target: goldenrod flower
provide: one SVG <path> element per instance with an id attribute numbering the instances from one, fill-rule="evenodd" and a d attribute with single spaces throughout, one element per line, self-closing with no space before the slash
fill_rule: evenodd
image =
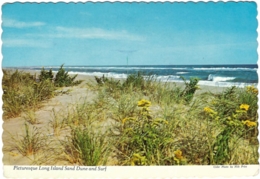
<path id="1" fill-rule="evenodd" d="M 206 113 L 212 114 L 216 114 L 216 112 L 212 109 L 209 107 L 205 107 L 204 110 Z"/>
<path id="2" fill-rule="evenodd" d="M 147 107 L 151 106 L 151 102 L 147 100 L 143 99 L 139 101 L 138 102 L 138 107 Z"/>
<path id="3" fill-rule="evenodd" d="M 253 127 L 257 125 L 257 123 L 249 120 L 245 120 L 247 121 L 242 121 L 243 124 L 249 127 Z"/>
<path id="4" fill-rule="evenodd" d="M 250 93 L 258 94 L 258 89 L 253 86 L 247 86 L 247 92 L 252 92 Z"/>
<path id="5" fill-rule="evenodd" d="M 240 106 L 240 110 L 241 109 L 248 111 L 248 110 L 250 106 L 247 104 L 241 104 Z"/>
<path id="6" fill-rule="evenodd" d="M 146 157 L 144 156 L 142 156 L 138 153 L 134 153 L 132 157 L 131 158 L 131 166 L 140 165 L 145 165 L 146 163 Z"/>
<path id="7" fill-rule="evenodd" d="M 174 154 L 177 159 L 182 159 L 183 158 L 182 153 L 182 151 L 178 149 L 179 150 L 174 151 Z"/>

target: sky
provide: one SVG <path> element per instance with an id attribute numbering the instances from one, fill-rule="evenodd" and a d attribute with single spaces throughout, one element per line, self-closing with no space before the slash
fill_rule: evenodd
<path id="1" fill-rule="evenodd" d="M 183 3 L 90 3 L 59 3 L 55 4 L 51 3 L 9 3 L 2 5 L 2 41 L 3 67 L 35 66 L 76 65 L 125 65 L 128 57 L 128 65 L 169 65 L 214 64 L 256 64 L 258 59 L 257 52 L 257 5 L 253 2 L 236 2 Z"/>

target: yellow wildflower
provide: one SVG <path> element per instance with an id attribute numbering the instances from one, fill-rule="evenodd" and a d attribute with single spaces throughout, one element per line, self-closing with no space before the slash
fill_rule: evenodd
<path id="1" fill-rule="evenodd" d="M 180 159 L 182 159 L 183 158 L 182 153 L 182 151 L 178 149 L 179 150 L 174 151 L 175 158 Z"/>
<path id="2" fill-rule="evenodd" d="M 206 113 L 212 114 L 216 114 L 216 112 L 212 109 L 209 107 L 205 107 L 204 110 Z"/>
<path id="3" fill-rule="evenodd" d="M 253 127 L 257 125 L 257 123 L 249 120 L 245 120 L 247 121 L 242 121 L 243 124 L 249 127 Z"/>
<path id="4" fill-rule="evenodd" d="M 138 107 L 147 107 L 151 106 L 151 102 L 147 100 L 143 99 L 139 101 L 138 102 Z"/>
<path id="5" fill-rule="evenodd" d="M 247 92 L 252 92 L 250 93 L 258 94 L 258 89 L 253 86 L 247 86 Z"/>
<path id="6" fill-rule="evenodd" d="M 145 165 L 146 163 L 146 157 L 144 156 L 142 156 L 138 153 L 134 153 L 132 157 L 130 163 L 131 161 L 131 166 L 140 165 Z"/>
<path id="7" fill-rule="evenodd" d="M 241 104 L 240 106 L 240 110 L 241 109 L 248 111 L 248 110 L 250 106 L 247 104 Z"/>

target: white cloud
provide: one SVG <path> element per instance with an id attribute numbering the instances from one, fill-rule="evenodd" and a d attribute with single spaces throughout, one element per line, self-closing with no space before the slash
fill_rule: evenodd
<path id="1" fill-rule="evenodd" d="M 27 22 L 19 21 L 14 19 L 4 18 L 3 21 L 3 26 L 7 27 L 20 28 L 36 27 L 40 26 L 44 26 L 46 24 L 43 22 Z"/>
<path id="2" fill-rule="evenodd" d="M 142 41 L 145 39 L 144 37 L 128 33 L 127 31 L 112 31 L 99 28 L 71 28 L 58 26 L 58 27 L 55 28 L 55 33 L 49 34 L 43 34 L 40 36 L 47 37 L 45 36 L 52 38 L 74 38 L 91 39 L 95 39 L 114 40 L 118 40 L 137 41 Z"/>
<path id="3" fill-rule="evenodd" d="M 3 39 L 3 46 L 6 47 L 29 47 L 42 48 L 46 48 L 50 47 L 51 43 L 50 43 L 46 41 L 41 40 L 27 39 Z"/>

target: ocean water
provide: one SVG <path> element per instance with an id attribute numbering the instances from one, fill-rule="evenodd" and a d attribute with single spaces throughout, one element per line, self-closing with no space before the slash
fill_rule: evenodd
<path id="1" fill-rule="evenodd" d="M 258 78 L 257 71 L 258 66 L 250 64 L 251 65 L 158 65 L 126 66 L 64 66 L 65 69 L 69 71 L 70 74 L 76 74 L 96 76 L 100 76 L 105 75 L 106 77 L 121 78 L 126 78 L 128 73 L 129 74 L 140 72 L 149 75 L 155 75 L 158 80 L 165 82 L 178 82 L 182 81 L 181 76 L 182 76 L 188 80 L 192 77 L 196 77 L 200 79 L 199 84 L 202 85 L 212 86 L 227 87 L 233 86 L 242 87 L 250 85 L 256 86 L 258 82 Z M 53 72 L 59 70 L 59 66 L 49 66 L 44 68 L 47 70 L 52 68 Z M 41 67 L 32 67 L 29 69 L 41 70 Z"/>

